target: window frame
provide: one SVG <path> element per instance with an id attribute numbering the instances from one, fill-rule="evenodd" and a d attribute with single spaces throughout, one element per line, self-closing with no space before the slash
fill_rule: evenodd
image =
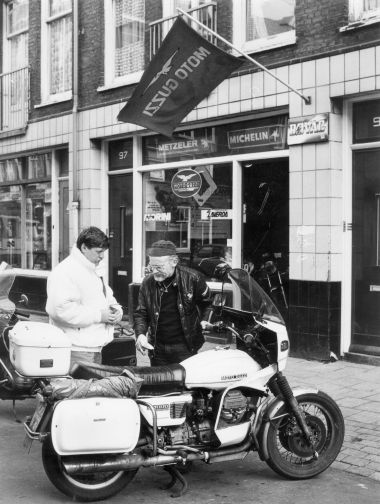
<path id="1" fill-rule="evenodd" d="M 116 47 L 115 12 L 115 4 L 114 0 L 104 0 L 104 30 L 105 35 L 104 40 L 105 40 L 104 63 L 104 86 L 99 87 L 97 91 L 103 91 L 101 90 L 137 83 L 143 74 L 144 70 L 117 77 L 115 75 L 115 57 Z M 143 62 L 145 62 L 145 39 L 144 42 L 144 47 Z"/>
<path id="2" fill-rule="evenodd" d="M 234 44 L 241 50 L 247 53 L 253 53 L 263 51 L 294 44 L 296 43 L 296 28 L 282 33 L 259 39 L 247 41 L 246 38 L 246 22 L 242 23 L 242 19 L 246 21 L 246 14 L 247 0 L 233 0 L 233 36 Z"/>
<path id="3" fill-rule="evenodd" d="M 349 0 L 349 23 L 361 22 L 365 22 L 371 20 L 376 19 L 380 20 L 380 5 L 377 9 L 369 10 L 364 10 L 364 0 Z"/>
<path id="4" fill-rule="evenodd" d="M 12 69 L 11 46 L 11 39 L 15 39 L 15 38 L 26 34 L 27 38 L 26 43 L 28 47 L 29 23 L 29 15 L 28 18 L 28 23 L 27 27 L 17 30 L 11 33 L 9 31 L 9 7 L 12 2 L 3 2 L 3 73 L 5 73 L 24 68 L 28 66 L 28 56 L 26 59 L 25 64 Z M 28 1 L 28 10 L 29 8 L 29 0 Z"/>
<path id="5" fill-rule="evenodd" d="M 64 11 L 52 16 L 49 16 L 49 0 L 41 0 L 41 101 L 41 105 L 64 101 L 70 100 L 72 97 L 73 77 L 71 64 L 71 89 L 60 93 L 51 93 L 51 78 L 50 80 L 51 63 L 50 24 L 54 21 L 69 15 L 70 14 L 73 18 L 73 12 L 72 8 Z M 73 44 L 73 29 L 71 32 L 71 40 Z M 72 52 L 72 45 L 70 49 Z"/>

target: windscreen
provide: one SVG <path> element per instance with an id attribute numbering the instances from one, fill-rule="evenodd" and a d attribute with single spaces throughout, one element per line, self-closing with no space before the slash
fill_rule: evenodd
<path id="1" fill-rule="evenodd" d="M 283 318 L 271 299 L 250 275 L 248 272 L 242 269 L 233 269 L 228 272 L 228 277 L 223 284 L 223 292 L 225 300 L 224 306 L 246 313 L 252 313 L 256 317 L 274 321 L 285 325 Z"/>
<path id="2" fill-rule="evenodd" d="M 5 326 L 8 324 L 8 323 L 15 309 L 15 305 L 9 298 L 9 293 L 11 289 L 15 279 L 15 270 L 3 261 L 0 265 L 0 336 Z"/>

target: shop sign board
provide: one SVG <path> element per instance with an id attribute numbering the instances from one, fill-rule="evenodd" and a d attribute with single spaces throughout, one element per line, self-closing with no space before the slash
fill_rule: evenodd
<path id="1" fill-rule="evenodd" d="M 194 195 L 194 199 L 195 199 L 199 206 L 203 206 L 207 200 L 211 197 L 217 188 L 217 186 L 214 181 L 210 173 L 206 167 L 199 167 L 195 168 L 198 173 L 202 175 L 204 179 L 205 185 L 207 185 L 206 189 L 203 191 L 201 195 L 199 193 Z"/>
<path id="2" fill-rule="evenodd" d="M 285 125 L 270 125 L 230 131 L 227 132 L 228 145 L 231 150 L 245 148 L 252 148 L 260 146 L 277 146 L 281 149 L 284 145 Z"/>
<path id="3" fill-rule="evenodd" d="M 231 220 L 232 218 L 232 209 L 206 209 L 201 211 L 201 220 Z"/>
<path id="4" fill-rule="evenodd" d="M 171 214 L 170 212 L 164 213 L 166 212 L 157 212 L 155 213 L 146 213 L 144 216 L 144 221 L 147 222 L 170 222 L 171 220 Z"/>
<path id="5" fill-rule="evenodd" d="M 155 151 L 153 158 L 163 161 L 185 154 L 192 154 L 196 153 L 198 155 L 205 154 L 203 155 L 209 154 L 215 151 L 215 142 L 212 141 L 206 138 L 199 137 L 197 138 L 177 138 L 174 140 L 157 142 L 154 147 Z"/>
<path id="6" fill-rule="evenodd" d="M 200 191 L 202 184 L 202 178 L 198 172 L 190 168 L 186 168 L 177 172 L 173 177 L 171 183 L 172 192 L 177 196 L 181 198 L 187 198 L 191 197 L 195 195 Z"/>
<path id="7" fill-rule="evenodd" d="M 288 145 L 323 142 L 328 140 L 329 130 L 329 116 L 327 112 L 319 114 L 289 119 L 288 124 L 288 134 L 287 141 Z"/>

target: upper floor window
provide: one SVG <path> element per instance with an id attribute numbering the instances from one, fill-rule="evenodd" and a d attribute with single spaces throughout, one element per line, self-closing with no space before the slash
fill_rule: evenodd
<path id="1" fill-rule="evenodd" d="M 4 43 L 4 55 L 3 68 L 4 72 L 10 72 L 28 66 L 28 40 L 29 18 L 29 0 L 14 0 L 5 4 L 5 30 L 2 32 L 5 34 Z"/>
<path id="2" fill-rule="evenodd" d="M 349 22 L 351 23 L 359 21 L 364 21 L 375 18 L 380 18 L 380 0 L 350 0 L 349 18 Z"/>
<path id="3" fill-rule="evenodd" d="M 105 0 L 105 86 L 129 84 L 138 81 L 144 69 L 145 41 L 145 0 Z"/>
<path id="4" fill-rule="evenodd" d="M 41 86 L 42 102 L 57 101 L 71 98 L 72 90 L 72 0 L 42 0 L 41 58 Z"/>
<path id="5" fill-rule="evenodd" d="M 235 44 L 241 49 L 246 52 L 256 52 L 273 48 L 289 44 L 295 43 L 295 0 L 234 0 L 233 23 L 233 36 Z"/>

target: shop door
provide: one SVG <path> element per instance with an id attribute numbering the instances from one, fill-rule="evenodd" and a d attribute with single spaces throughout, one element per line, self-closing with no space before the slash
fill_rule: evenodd
<path id="1" fill-rule="evenodd" d="M 353 186 L 352 266 L 352 337 L 350 351 L 380 354 L 380 204 L 380 177 L 379 162 L 380 150 L 358 152 L 354 153 L 353 172 Z"/>
<path id="2" fill-rule="evenodd" d="M 128 286 L 132 281 L 132 214 L 133 192 L 132 174 L 124 174 L 109 177 L 109 227 L 110 243 L 109 256 L 110 278 L 110 284 L 118 301 L 124 308 L 124 312 L 127 313 L 128 303 Z"/>
<path id="3" fill-rule="evenodd" d="M 264 161 L 248 161 L 243 163 L 243 265 L 261 285 L 271 297 L 282 313 L 286 318 L 288 309 L 289 225 L 289 176 L 288 159 L 284 160 Z"/>

